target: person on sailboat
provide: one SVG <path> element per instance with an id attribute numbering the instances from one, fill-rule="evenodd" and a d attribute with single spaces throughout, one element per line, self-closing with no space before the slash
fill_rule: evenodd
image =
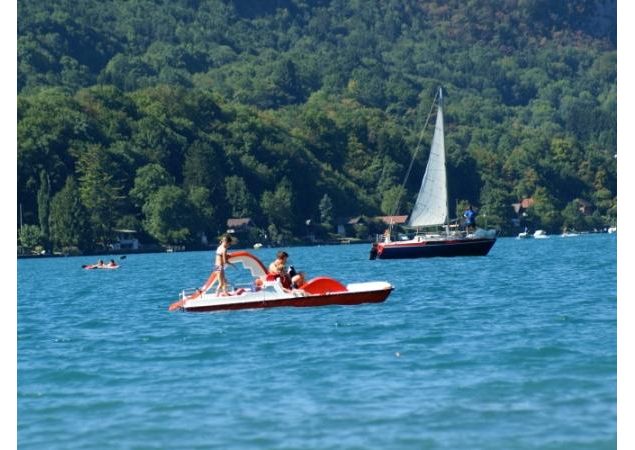
<path id="1" fill-rule="evenodd" d="M 470 205 L 468 209 L 464 212 L 463 216 L 465 217 L 465 230 L 469 233 L 471 229 L 475 230 L 476 229 L 476 225 L 475 218 L 477 214 L 473 209 L 471 205 Z"/>

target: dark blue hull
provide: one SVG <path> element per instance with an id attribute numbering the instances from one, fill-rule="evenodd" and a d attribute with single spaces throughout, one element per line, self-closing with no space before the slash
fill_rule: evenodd
<path id="1" fill-rule="evenodd" d="M 486 256 L 496 241 L 496 238 L 483 238 L 481 239 L 463 239 L 431 240 L 413 243 L 411 242 L 396 242 L 379 244 L 377 250 L 377 258 L 382 259 L 391 259 L 414 258 L 437 257 L 472 256 Z"/>

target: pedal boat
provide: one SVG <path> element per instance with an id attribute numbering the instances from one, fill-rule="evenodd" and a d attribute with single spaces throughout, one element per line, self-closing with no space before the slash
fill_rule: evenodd
<path id="1" fill-rule="evenodd" d="M 216 295 L 218 272 L 212 272 L 202 288 L 181 291 L 179 300 L 169 306 L 169 311 L 205 312 L 209 311 L 280 307 L 306 307 L 336 305 L 355 305 L 365 303 L 379 303 L 385 301 L 393 289 L 392 285 L 383 281 L 360 282 L 344 285 L 333 278 L 322 276 L 311 279 L 298 289 L 285 289 L 279 279 L 267 281 L 267 270 L 260 260 L 246 251 L 238 251 L 228 255 L 228 261 L 235 265 L 241 265 L 250 272 L 253 282 L 248 286 L 238 287 L 225 294 Z"/>

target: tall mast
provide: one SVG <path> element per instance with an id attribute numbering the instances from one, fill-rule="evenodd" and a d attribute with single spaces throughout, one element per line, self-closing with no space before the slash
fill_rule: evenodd
<path id="1" fill-rule="evenodd" d="M 448 193 L 447 180 L 447 176 L 445 178 L 445 187 L 446 195 L 445 202 L 446 222 L 445 226 L 446 230 L 446 234 L 449 234 L 449 211 L 448 198 L 447 191 Z M 439 87 L 439 109 L 443 114 L 443 102 L 442 87 Z M 445 151 L 445 141 L 443 146 L 444 156 L 443 161 L 444 159 L 444 170 L 447 175 L 447 152 Z M 443 126 L 444 133 L 442 137 L 444 142 L 445 140 L 444 136 L 445 134 L 445 127 Z"/>
<path id="2" fill-rule="evenodd" d="M 401 185 L 401 191 L 405 191 L 405 187 L 410 174 L 417 155 L 420 149 L 423 138 L 430 119 L 433 113 L 435 104 L 437 99 L 435 98 L 431 104 L 429 112 L 424 125 L 420 133 L 419 138 L 411 159 L 408 169 Z M 401 199 L 401 192 L 397 197 L 394 208 L 389 225 L 389 233 L 392 234 L 393 222 L 393 218 L 398 212 Z"/>

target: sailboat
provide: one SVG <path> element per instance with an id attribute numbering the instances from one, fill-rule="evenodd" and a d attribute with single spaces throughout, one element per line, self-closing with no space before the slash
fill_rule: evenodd
<path id="1" fill-rule="evenodd" d="M 440 256 L 486 256 L 496 241 L 496 230 L 486 230 L 478 228 L 472 232 L 462 231 L 455 228 L 451 230 L 449 217 L 443 111 L 443 94 L 440 87 L 438 93 L 436 123 L 430 153 L 426 169 L 416 201 L 407 223 L 408 228 L 418 230 L 412 239 L 392 241 L 390 229 L 380 237 L 371 250 L 371 259 L 385 259 L 435 257 Z M 436 227 L 443 230 L 432 232 L 420 232 L 424 228 Z"/>

